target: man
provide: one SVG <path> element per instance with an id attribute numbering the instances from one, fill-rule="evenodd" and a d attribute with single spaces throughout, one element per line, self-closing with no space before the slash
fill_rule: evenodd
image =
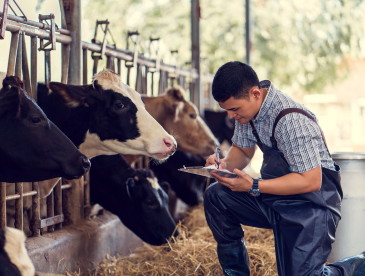
<path id="1" fill-rule="evenodd" d="M 302 105 L 276 89 L 270 81 L 259 81 L 255 71 L 249 66 L 238 61 L 225 64 L 218 70 L 214 78 L 212 88 L 213 97 L 223 109 L 227 110 L 229 117 L 236 119 L 235 132 L 232 140 L 233 144 L 226 157 L 219 162 L 219 168 L 225 168 L 237 174 L 237 178 L 226 178 L 213 174 L 217 181 L 206 190 L 204 201 L 207 222 L 218 244 L 217 249 L 219 260 L 225 275 L 250 275 L 248 253 L 243 239 L 244 233 L 240 224 L 274 230 L 278 274 L 282 276 L 343 275 L 365 275 L 365 253 L 326 266 L 325 263 L 331 251 L 331 245 L 334 241 L 336 228 L 340 219 L 340 206 L 342 194 L 340 182 L 339 168 L 333 161 L 327 148 L 325 139 L 314 115 Z M 256 145 L 263 151 L 264 159 L 261 170 L 261 179 L 254 179 L 240 170 L 248 165 L 254 154 Z M 211 156 L 206 161 L 206 165 L 218 164 L 215 156 Z"/>

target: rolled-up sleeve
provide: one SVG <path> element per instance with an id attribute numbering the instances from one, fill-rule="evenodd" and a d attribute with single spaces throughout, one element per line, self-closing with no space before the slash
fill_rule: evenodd
<path id="1" fill-rule="evenodd" d="M 319 143 L 321 143 L 322 138 L 319 126 L 309 118 L 299 113 L 290 113 L 281 119 L 277 125 L 275 133 L 275 138 L 278 143 L 278 149 L 283 153 L 293 172 L 302 173 L 313 169 L 321 165 L 321 159 L 319 151 Z"/>
<path id="2" fill-rule="evenodd" d="M 232 143 L 242 148 L 247 148 L 254 147 L 256 144 L 255 140 L 253 140 L 251 127 L 250 129 L 248 126 L 248 124 L 239 124 L 236 120 L 235 123 L 235 129 L 234 134 L 232 139 Z"/>

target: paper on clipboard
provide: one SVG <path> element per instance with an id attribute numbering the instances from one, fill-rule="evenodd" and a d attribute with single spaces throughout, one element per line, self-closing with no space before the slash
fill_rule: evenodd
<path id="1" fill-rule="evenodd" d="M 199 175 L 207 177 L 213 177 L 209 174 L 214 171 L 216 173 L 220 176 L 224 177 L 233 178 L 237 177 L 237 175 L 227 170 L 223 169 L 217 169 L 214 164 L 210 166 L 206 167 L 201 166 L 191 167 L 185 167 L 177 170 L 185 172 Z"/>

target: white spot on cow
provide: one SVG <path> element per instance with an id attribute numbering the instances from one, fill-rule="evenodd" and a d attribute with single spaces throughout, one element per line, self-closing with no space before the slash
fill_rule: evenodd
<path id="1" fill-rule="evenodd" d="M 34 276 L 35 272 L 35 269 L 27 253 L 25 246 L 25 236 L 23 232 L 17 229 L 11 228 L 5 228 L 5 240 L 6 238 L 4 249 L 8 256 L 11 262 L 17 267 L 20 272 L 22 276 Z"/>
<path id="2" fill-rule="evenodd" d="M 151 184 L 154 189 L 158 190 L 160 187 L 159 183 L 158 182 L 157 178 L 148 178 L 147 176 L 147 179 Z"/>

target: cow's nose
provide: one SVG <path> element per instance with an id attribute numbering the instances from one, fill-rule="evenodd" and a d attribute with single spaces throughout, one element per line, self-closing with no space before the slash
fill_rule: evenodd
<path id="1" fill-rule="evenodd" d="M 175 142 L 170 138 L 164 138 L 163 141 L 168 148 L 171 148 L 174 144 L 175 146 Z"/>
<path id="2" fill-rule="evenodd" d="M 80 157 L 82 165 L 85 171 L 85 173 L 90 169 L 91 165 L 90 161 L 89 160 L 89 159 L 85 156 L 84 155 Z"/>

